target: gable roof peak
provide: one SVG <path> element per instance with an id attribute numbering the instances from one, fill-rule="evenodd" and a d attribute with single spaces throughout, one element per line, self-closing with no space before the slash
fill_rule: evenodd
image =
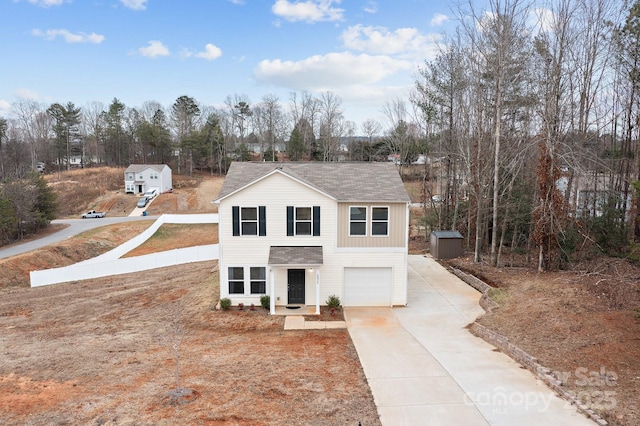
<path id="1" fill-rule="evenodd" d="M 243 188 L 273 173 L 281 173 L 312 187 L 334 198 L 338 201 L 383 202 L 410 202 L 409 198 L 396 167 L 393 163 L 381 162 L 233 162 L 229 169 L 218 199 L 222 199 Z"/>

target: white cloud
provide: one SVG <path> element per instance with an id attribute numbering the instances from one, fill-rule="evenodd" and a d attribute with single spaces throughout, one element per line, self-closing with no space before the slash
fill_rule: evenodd
<path id="1" fill-rule="evenodd" d="M 430 23 L 431 26 L 438 26 L 442 25 L 445 22 L 449 20 L 449 17 L 446 15 L 438 13 L 436 13 L 431 20 Z"/>
<path id="2" fill-rule="evenodd" d="M 170 54 L 169 50 L 162 42 L 155 40 L 150 40 L 148 46 L 139 48 L 138 51 L 142 56 L 154 58 L 158 56 L 167 56 Z"/>
<path id="3" fill-rule="evenodd" d="M 222 56 L 222 50 L 213 44 L 209 43 L 205 45 L 205 50 L 200 52 L 194 53 L 191 49 L 183 48 L 180 52 L 180 56 L 184 58 L 189 58 L 194 56 L 200 58 L 208 60 L 214 60 Z"/>
<path id="4" fill-rule="evenodd" d="M 201 58 L 208 60 L 212 60 L 216 59 L 222 55 L 222 50 L 213 44 L 209 43 L 205 45 L 205 51 L 201 52 L 195 54 L 196 57 Z"/>
<path id="5" fill-rule="evenodd" d="M 15 90 L 14 95 L 18 98 L 24 100 L 37 100 L 39 99 L 39 95 L 35 92 L 29 89 L 23 88 L 19 88 Z"/>
<path id="6" fill-rule="evenodd" d="M 363 8 L 364 11 L 372 14 L 377 13 L 378 9 L 378 7 L 377 2 L 373 1 L 369 1 Z"/>
<path id="7" fill-rule="evenodd" d="M 46 7 L 57 6 L 63 4 L 64 0 L 28 0 L 29 3 L 42 7 Z"/>
<path id="8" fill-rule="evenodd" d="M 349 49 L 377 54 L 394 55 L 401 55 L 409 57 L 416 57 L 422 60 L 431 55 L 435 50 L 435 44 L 440 36 L 438 35 L 423 35 L 417 28 L 399 28 L 392 32 L 384 27 L 379 27 L 356 25 L 346 29 L 341 36 L 345 47 Z"/>
<path id="9" fill-rule="evenodd" d="M 230 3 L 238 5 L 243 5 L 245 4 L 245 0 L 229 0 Z"/>
<path id="10" fill-rule="evenodd" d="M 291 2 L 287 0 L 277 0 L 272 7 L 272 12 L 276 15 L 286 20 L 294 22 L 299 21 L 313 22 L 322 21 L 339 21 L 343 19 L 344 9 L 332 7 L 333 3 L 339 4 L 342 0 L 317 0 L 295 1 Z"/>
<path id="11" fill-rule="evenodd" d="M 40 37 L 46 40 L 53 40 L 59 37 L 63 38 L 68 43 L 87 43 L 98 44 L 105 40 L 105 36 L 94 33 L 88 34 L 81 32 L 75 34 L 65 29 L 51 29 L 43 31 L 39 29 L 33 29 L 31 32 L 33 36 Z"/>
<path id="12" fill-rule="evenodd" d="M 264 60 L 260 62 L 254 71 L 255 78 L 262 83 L 275 85 L 296 90 L 333 90 L 355 85 L 363 85 L 377 83 L 386 77 L 399 71 L 408 70 L 411 66 L 410 62 L 394 59 L 383 55 L 375 56 L 363 54 L 356 55 L 346 52 L 341 53 L 331 53 L 324 55 L 316 55 L 300 61 Z"/>
<path id="13" fill-rule="evenodd" d="M 123 5 L 128 8 L 134 10 L 145 10 L 146 6 L 147 0 L 120 0 Z"/>
<path id="14" fill-rule="evenodd" d="M 10 103 L 2 99 L 0 99 L 0 113 L 6 114 L 10 113 L 11 109 Z"/>
<path id="15" fill-rule="evenodd" d="M 556 18 L 554 14 L 551 10 L 544 8 L 535 8 L 529 18 L 529 22 L 531 26 L 543 32 L 548 32 L 553 30 L 556 25 Z"/>

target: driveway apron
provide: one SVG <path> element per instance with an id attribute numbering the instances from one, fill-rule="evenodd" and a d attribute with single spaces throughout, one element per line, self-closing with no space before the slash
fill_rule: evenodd
<path id="1" fill-rule="evenodd" d="M 483 340 L 472 335 L 465 327 L 484 312 L 479 306 L 480 293 L 463 282 L 431 258 L 420 256 L 409 256 L 408 306 L 397 308 L 345 308 L 346 322 L 369 384 L 383 425 L 591 425 L 596 424 L 580 414 L 568 403 L 560 398 L 530 372 Z"/>

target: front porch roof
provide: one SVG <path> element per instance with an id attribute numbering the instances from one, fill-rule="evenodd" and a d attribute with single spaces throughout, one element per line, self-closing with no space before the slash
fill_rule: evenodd
<path id="1" fill-rule="evenodd" d="M 322 246 L 271 246 L 270 248 L 268 264 L 271 266 L 289 266 L 296 265 L 315 266 L 323 264 L 323 255 Z"/>

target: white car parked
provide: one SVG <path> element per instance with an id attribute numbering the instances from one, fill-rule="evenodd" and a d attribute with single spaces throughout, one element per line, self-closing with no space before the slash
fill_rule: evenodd
<path id="1" fill-rule="evenodd" d="M 158 193 L 157 189 L 150 189 L 146 191 L 143 196 L 148 198 L 150 200 L 154 198 L 158 195 Z"/>

